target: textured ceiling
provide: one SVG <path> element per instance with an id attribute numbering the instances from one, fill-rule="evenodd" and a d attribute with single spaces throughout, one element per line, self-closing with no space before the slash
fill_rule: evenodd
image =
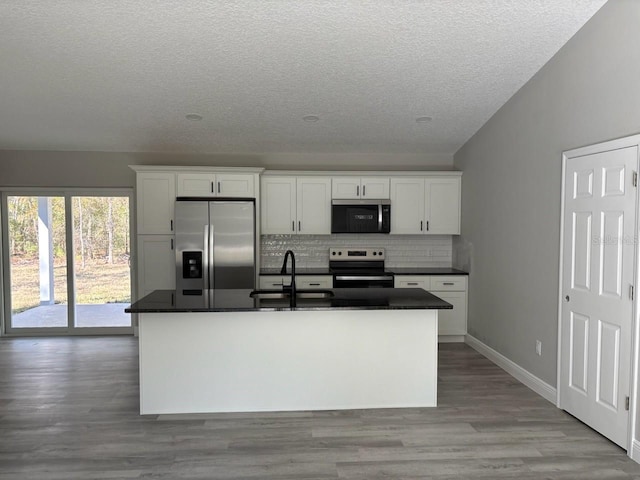
<path id="1" fill-rule="evenodd" d="M 603 4 L 606 0 L 238 0 L 234 1 L 146 0 L 1 0 L 0 13 L 0 149 L 180 152 L 208 153 L 245 152 L 330 152 L 453 153 L 523 85 L 532 77 Z M 200 123 L 184 119 L 190 112 L 204 116 Z M 311 114 L 321 117 L 316 123 L 305 123 L 301 117 Z M 433 121 L 419 125 L 415 117 L 432 116 Z"/>

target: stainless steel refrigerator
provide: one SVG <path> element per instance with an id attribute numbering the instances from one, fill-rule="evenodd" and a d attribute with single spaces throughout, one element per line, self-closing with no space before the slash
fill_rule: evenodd
<path id="1" fill-rule="evenodd" d="M 255 201 L 246 199 L 238 200 L 209 200 L 180 198 L 176 201 L 175 212 L 176 271 L 176 290 L 182 294 L 198 294 L 207 289 L 254 289 L 256 276 L 255 267 Z"/>

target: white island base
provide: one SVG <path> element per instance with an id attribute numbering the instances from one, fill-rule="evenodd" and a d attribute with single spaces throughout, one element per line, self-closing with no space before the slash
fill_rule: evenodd
<path id="1" fill-rule="evenodd" d="M 140 402 L 141 414 L 158 414 L 318 410 L 415 407 L 434 407 L 437 401 L 437 310 L 413 309 L 391 309 L 385 310 L 262 311 L 246 312 L 146 313 L 139 314 Z"/>

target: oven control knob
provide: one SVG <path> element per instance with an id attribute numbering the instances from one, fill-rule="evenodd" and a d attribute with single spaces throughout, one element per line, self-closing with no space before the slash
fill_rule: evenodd
<path id="1" fill-rule="evenodd" d="M 338 251 L 338 255 L 342 255 L 342 254 L 341 250 L 339 253 Z"/>
<path id="2" fill-rule="evenodd" d="M 382 252 L 378 252 L 378 255 L 382 256 Z"/>
<path id="3" fill-rule="evenodd" d="M 332 255 L 335 256 L 336 254 L 335 250 L 333 253 L 332 251 Z"/>

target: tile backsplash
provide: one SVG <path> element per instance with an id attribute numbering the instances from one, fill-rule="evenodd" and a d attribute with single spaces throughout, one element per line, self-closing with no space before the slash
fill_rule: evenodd
<path id="1" fill-rule="evenodd" d="M 389 268 L 412 267 L 452 267 L 452 237 L 448 235 L 394 235 L 372 234 L 341 234 L 337 235 L 261 235 L 261 268 L 277 268 L 281 266 L 285 251 L 289 249 L 293 250 L 296 256 L 296 266 L 303 268 L 328 267 L 329 257 L 329 248 L 352 247 L 370 248 L 381 247 L 385 249 L 385 266 Z"/>

